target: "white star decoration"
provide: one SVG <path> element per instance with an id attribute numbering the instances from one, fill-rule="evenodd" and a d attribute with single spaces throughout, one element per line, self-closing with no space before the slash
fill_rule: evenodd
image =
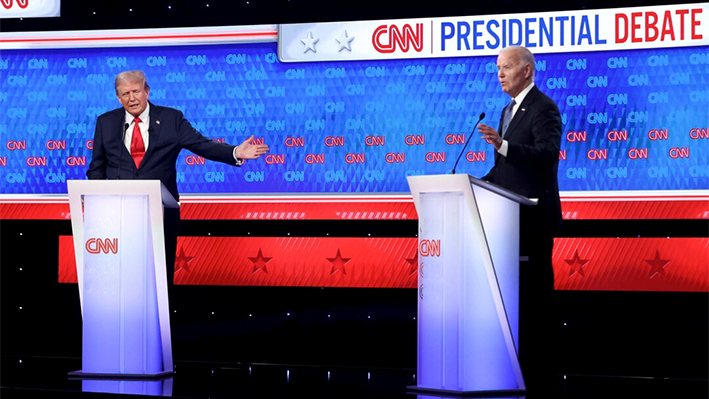
<path id="1" fill-rule="evenodd" d="M 345 49 L 351 52 L 351 49 L 350 44 L 354 38 L 355 37 L 348 37 L 347 35 L 347 31 L 345 30 L 339 37 L 335 39 L 339 44 L 339 47 L 338 52 L 343 51 L 341 50 Z"/>
<path id="2" fill-rule="evenodd" d="M 304 53 L 306 53 L 310 50 L 311 50 L 315 53 L 317 52 L 315 48 L 315 44 L 320 40 L 318 39 L 313 38 L 312 33 L 313 32 L 308 32 L 308 36 L 304 39 L 301 39 L 301 41 L 305 46 Z"/>

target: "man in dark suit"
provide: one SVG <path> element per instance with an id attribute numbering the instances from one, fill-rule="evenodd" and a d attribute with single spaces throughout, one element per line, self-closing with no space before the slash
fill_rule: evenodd
<path id="1" fill-rule="evenodd" d="M 98 117 L 95 131 L 92 158 L 87 174 L 88 179 L 159 179 L 171 193 L 175 199 L 179 200 L 176 178 L 176 160 L 181 150 L 186 149 L 205 158 L 239 167 L 247 159 L 255 159 L 266 153 L 269 148 L 264 144 L 254 144 L 253 135 L 237 146 L 217 142 L 205 137 L 191 126 L 179 110 L 155 105 L 149 102 L 150 89 L 143 71 L 127 71 L 119 74 L 115 81 L 116 96 L 123 107 L 108 112 Z M 167 272 L 168 282 L 168 296 L 171 302 L 177 239 L 180 223 L 179 209 L 165 209 L 164 217 Z"/>
<path id="2" fill-rule="evenodd" d="M 523 207 L 520 212 L 520 256 L 529 258 L 520 264 L 520 362 L 530 394 L 552 395 L 554 369 L 549 365 L 553 350 L 553 338 L 555 314 L 552 298 L 554 283 L 552 263 L 553 238 L 560 230 L 562 220 L 557 175 L 561 136 L 561 122 L 560 113 L 556 103 L 534 85 L 535 67 L 534 57 L 529 50 L 523 47 L 508 47 L 501 51 L 497 59 L 498 75 L 502 90 L 513 99 L 503 111 L 498 130 L 480 123 L 478 129 L 484 139 L 495 147 L 495 165 L 483 179 L 530 198 L 538 198 L 538 205 Z"/>

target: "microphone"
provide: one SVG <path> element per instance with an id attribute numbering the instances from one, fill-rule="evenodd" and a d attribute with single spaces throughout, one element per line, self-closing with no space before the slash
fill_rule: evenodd
<path id="1" fill-rule="evenodd" d="M 466 142 L 456 161 L 452 170 L 451 174 L 455 174 L 456 167 L 470 140 L 474 134 L 475 133 L 475 129 L 481 120 L 482 121 L 485 117 L 485 112 L 481 113 L 478 120 L 475 124 L 473 128 L 470 136 Z"/>
<path id="2" fill-rule="evenodd" d="M 125 123 L 122 135 L 122 139 L 120 145 L 121 146 L 125 146 L 125 137 L 127 130 L 129 127 L 129 123 Z M 120 180 L 120 174 L 122 158 L 123 148 L 118 147 L 120 148 L 119 157 L 119 166 L 117 174 L 117 179 Z"/>

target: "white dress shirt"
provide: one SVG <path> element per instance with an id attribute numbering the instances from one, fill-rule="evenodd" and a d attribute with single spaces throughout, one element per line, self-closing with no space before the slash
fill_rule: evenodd
<path id="1" fill-rule="evenodd" d="M 148 102 L 146 109 L 139 115 L 140 121 L 139 126 L 143 140 L 146 153 L 149 145 L 149 132 L 148 134 L 149 126 L 150 105 Z M 135 122 L 134 121 L 135 117 L 126 111 L 125 114 L 125 121 L 129 126 L 125 132 L 124 143 L 129 152 L 131 144 Z"/>

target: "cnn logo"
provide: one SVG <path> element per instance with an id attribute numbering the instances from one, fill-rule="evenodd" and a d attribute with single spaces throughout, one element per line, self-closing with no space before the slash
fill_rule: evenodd
<path id="1" fill-rule="evenodd" d="M 408 52 L 411 45 L 416 52 L 421 52 L 423 49 L 423 23 L 417 23 L 415 32 L 410 24 L 405 24 L 401 30 L 397 25 L 382 25 L 376 28 L 372 37 L 372 43 L 376 51 L 386 54 L 395 52 L 398 46 L 402 52 Z"/>
<path id="2" fill-rule="evenodd" d="M 109 239 L 109 238 L 104 239 L 98 238 L 91 238 L 86 241 L 85 246 L 86 251 L 91 254 L 98 254 L 102 253 L 106 254 L 110 253 L 117 254 L 118 250 L 118 239 L 116 238 Z"/>
<path id="3" fill-rule="evenodd" d="M 419 241 L 419 252 L 422 257 L 440 257 L 441 253 L 441 239 L 432 240 L 423 239 Z"/>
<path id="4" fill-rule="evenodd" d="M 16 1 L 18 8 L 19 6 L 22 10 L 28 7 L 29 0 L 18 0 Z M 0 0 L 0 1 L 5 9 L 9 9 L 13 7 L 13 0 Z"/>

